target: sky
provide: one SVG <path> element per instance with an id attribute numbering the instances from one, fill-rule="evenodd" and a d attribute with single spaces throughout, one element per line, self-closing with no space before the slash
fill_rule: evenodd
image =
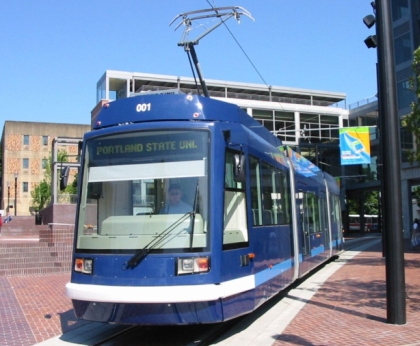
<path id="1" fill-rule="evenodd" d="M 372 12 L 369 0 L 238 0 L 233 3 L 227 0 L 6 0 L 0 0 L 0 123 L 8 120 L 81 124 L 90 124 L 90 113 L 96 104 L 96 83 L 106 70 L 115 70 L 192 77 L 187 55 L 177 44 L 182 39 L 183 27 L 175 30 L 178 23 L 168 25 L 178 14 L 211 7 L 240 6 L 250 12 L 255 21 L 243 16 L 239 24 L 232 18 L 227 22 L 228 30 L 223 25 L 199 41 L 196 50 L 204 78 L 257 84 L 346 93 L 348 105 L 372 97 L 377 93 L 375 66 L 377 58 L 375 49 L 368 49 L 364 43 L 365 37 L 374 34 L 374 28 L 368 29 L 361 19 Z M 194 27 L 189 38 L 194 38 L 216 23 L 209 21 Z"/>

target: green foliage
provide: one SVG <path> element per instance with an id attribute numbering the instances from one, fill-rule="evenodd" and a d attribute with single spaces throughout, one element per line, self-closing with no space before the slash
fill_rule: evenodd
<path id="1" fill-rule="evenodd" d="M 378 191 L 369 191 L 367 192 L 363 192 L 363 196 L 361 199 L 364 203 L 364 214 L 369 215 L 378 215 L 379 210 L 378 201 Z M 359 199 L 351 199 L 347 200 L 347 207 L 349 211 L 349 214 L 360 214 L 360 204 L 360 199 Z"/>
<path id="2" fill-rule="evenodd" d="M 420 47 L 414 51 L 412 68 L 415 76 L 411 78 L 410 83 L 410 89 L 415 93 L 416 97 L 416 101 L 411 104 L 412 110 L 410 114 L 406 116 L 403 120 L 403 125 L 414 135 L 415 148 L 408 156 L 409 162 L 413 164 L 415 162 L 420 162 Z"/>
<path id="3" fill-rule="evenodd" d="M 51 198 L 51 184 L 47 183 L 46 179 L 44 179 L 36 186 L 34 190 L 31 191 L 32 201 L 32 205 L 37 211 L 41 210 L 47 206 L 50 202 Z"/>
<path id="4" fill-rule="evenodd" d="M 46 207 L 51 201 L 52 194 L 51 190 L 52 182 L 52 178 L 53 164 L 52 153 L 48 159 L 47 164 L 45 168 L 44 179 L 31 191 L 32 203 L 32 207 L 39 211 Z M 57 154 L 57 162 L 68 162 L 67 152 L 64 150 L 59 150 Z M 71 192 L 75 189 L 70 189 Z M 76 192 L 77 190 L 77 184 L 76 186 Z"/>
<path id="5" fill-rule="evenodd" d="M 352 199 L 348 199 L 347 201 L 347 205 L 348 213 L 351 214 L 359 214 L 359 200 Z"/>
<path id="6" fill-rule="evenodd" d="M 64 191 L 65 193 L 72 194 L 77 194 L 78 186 L 77 184 L 78 180 L 78 175 L 76 174 L 72 183 L 73 184 L 69 184 Z"/>
<path id="7" fill-rule="evenodd" d="M 412 188 L 412 198 L 416 199 L 417 203 L 417 204 L 420 208 L 420 186 L 416 186 Z"/>

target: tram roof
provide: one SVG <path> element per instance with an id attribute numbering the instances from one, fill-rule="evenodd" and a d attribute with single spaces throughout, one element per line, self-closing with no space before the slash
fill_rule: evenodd
<path id="1" fill-rule="evenodd" d="M 197 95 L 175 94 L 149 94 L 145 93 L 134 97 L 126 98 L 104 104 L 93 126 L 94 130 L 111 127 L 144 122 L 161 121 L 217 121 L 235 123 L 241 124 L 276 147 L 281 145 L 281 141 L 270 133 L 271 132 L 236 105 L 221 101 Z"/>

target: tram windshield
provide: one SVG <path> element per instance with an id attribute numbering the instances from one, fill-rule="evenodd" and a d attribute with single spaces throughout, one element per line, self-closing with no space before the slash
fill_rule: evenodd
<path id="1" fill-rule="evenodd" d="M 127 133 L 95 138 L 87 141 L 84 154 L 83 171 L 77 229 L 77 251 L 109 253 L 132 253 L 139 249 L 149 252 L 173 252 L 204 251 L 208 246 L 208 149 L 209 135 L 207 131 L 175 131 L 169 130 Z"/>

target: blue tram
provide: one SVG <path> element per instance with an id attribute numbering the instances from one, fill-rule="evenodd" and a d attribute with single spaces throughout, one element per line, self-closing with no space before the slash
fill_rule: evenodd
<path id="1" fill-rule="evenodd" d="M 84 136 L 79 177 L 79 196 L 76 216 L 72 279 L 66 286 L 66 294 L 72 301 L 76 316 L 81 319 L 113 323 L 154 325 L 211 323 L 224 321 L 249 313 L 297 279 L 339 252 L 343 246 L 339 189 L 334 179 L 285 146 L 263 126 L 235 105 L 196 95 L 176 94 L 172 95 L 146 94 L 108 103 L 102 109 L 92 130 Z M 183 202 L 182 208 L 172 207 L 173 199 Z"/>

